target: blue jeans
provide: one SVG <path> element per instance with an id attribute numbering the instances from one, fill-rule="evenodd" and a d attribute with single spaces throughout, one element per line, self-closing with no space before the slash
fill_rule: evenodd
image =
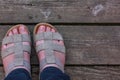
<path id="1" fill-rule="evenodd" d="M 41 73 L 41 75 L 39 75 L 41 80 L 70 80 L 70 77 L 57 68 L 55 67 L 48 67 L 44 69 Z M 21 69 L 16 69 L 14 70 L 10 73 L 8 75 L 5 79 L 6 80 L 32 80 L 31 76 L 30 76 L 28 71 L 24 69 L 20 68 Z"/>

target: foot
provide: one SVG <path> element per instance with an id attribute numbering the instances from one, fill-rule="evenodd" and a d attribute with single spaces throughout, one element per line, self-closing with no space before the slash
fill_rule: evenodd
<path id="1" fill-rule="evenodd" d="M 19 25 L 18 27 L 14 28 L 10 31 L 8 33 L 5 37 L 7 36 L 11 36 L 17 34 L 28 34 L 28 32 L 25 27 L 24 25 Z M 3 64 L 5 71 L 6 73 L 7 71 L 7 67 L 8 67 L 10 63 L 14 61 L 14 54 L 10 54 L 12 55 L 8 55 L 7 57 L 3 58 Z M 29 52 L 24 52 L 24 60 L 28 61 L 30 64 L 30 54 L 27 53 Z M 14 46 L 14 43 L 9 43 L 11 44 L 2 45 L 2 50 L 4 50 L 12 46 Z M 25 67 L 21 66 L 16 66 L 18 67 L 14 67 L 12 70 L 19 68 L 23 68 L 27 70 L 29 70 Z M 30 45 L 30 43 L 28 42 L 23 42 L 24 45 Z"/>
<path id="2" fill-rule="evenodd" d="M 49 26 L 45 25 L 41 25 L 40 27 L 39 25 L 38 31 L 37 29 L 36 34 L 43 32 L 45 32 L 50 31 L 48 32 L 52 31 L 50 32 L 56 32 L 54 28 L 50 28 Z M 56 57 L 57 58 L 61 61 L 61 62 L 64 67 L 65 61 L 65 55 L 59 52 L 55 51 L 54 50 L 54 54 Z M 43 50 L 39 52 L 38 55 L 39 62 L 43 59 L 45 58 L 45 54 L 44 50 Z M 49 66 L 59 68 L 59 66 L 55 64 L 47 64 L 46 67 L 45 65 L 41 71 L 47 67 L 51 67 Z M 59 45 L 63 45 L 64 47 L 64 42 L 59 40 L 60 41 L 56 40 L 53 40 L 53 42 L 59 44 Z M 44 43 L 44 40 L 41 40 L 36 42 L 36 46 L 42 44 L 40 43 Z"/>

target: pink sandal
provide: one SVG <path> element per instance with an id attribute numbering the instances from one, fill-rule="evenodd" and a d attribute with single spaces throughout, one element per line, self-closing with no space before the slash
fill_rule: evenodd
<path id="1" fill-rule="evenodd" d="M 23 45 L 23 42 L 27 42 L 31 43 L 30 35 L 28 34 L 16 34 L 9 36 L 7 36 L 8 33 L 15 28 L 17 28 L 21 25 L 15 25 L 17 26 L 13 26 L 13 27 L 9 29 L 4 38 L 2 42 L 2 45 L 5 45 L 10 43 L 14 43 L 14 46 L 12 46 L 8 48 L 6 48 L 6 49 L 1 51 L 1 53 L 2 59 L 3 59 L 8 56 L 12 54 L 14 54 L 14 60 L 10 63 L 8 63 L 8 65 L 6 69 L 5 68 L 5 73 L 6 77 L 12 70 L 14 70 L 15 67 L 21 67 L 21 66 L 26 68 L 29 72 L 30 74 L 30 63 L 24 59 L 24 51 L 28 52 L 30 55 L 31 51 L 31 46 L 29 45 Z M 29 32 L 26 26 L 25 27 L 28 32 Z"/>

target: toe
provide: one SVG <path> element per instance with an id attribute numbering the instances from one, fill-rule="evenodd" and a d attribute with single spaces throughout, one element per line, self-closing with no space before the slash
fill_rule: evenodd
<path id="1" fill-rule="evenodd" d="M 8 34 L 8 36 L 11 36 L 13 34 L 11 30 Z"/>
<path id="2" fill-rule="evenodd" d="M 15 28 L 12 30 L 13 34 L 18 34 L 18 32 L 17 28 Z"/>
<path id="3" fill-rule="evenodd" d="M 20 34 L 28 34 L 28 32 L 25 27 L 24 25 L 20 25 L 19 30 Z"/>
<path id="4" fill-rule="evenodd" d="M 53 32 L 55 32 L 55 30 L 53 29 L 50 30 Z"/>
<path id="5" fill-rule="evenodd" d="M 8 34 L 8 36 L 14 35 L 13 34 L 13 32 L 16 33 L 18 32 L 15 30 L 12 32 L 11 30 Z M 13 43 L 9 44 L 7 44 L 7 47 L 9 47 L 13 46 Z"/>
<path id="6" fill-rule="evenodd" d="M 63 41 L 59 41 L 59 44 L 64 45 L 64 42 Z"/>
<path id="7" fill-rule="evenodd" d="M 51 28 L 50 27 L 46 27 L 46 31 L 51 31 Z"/>
<path id="8" fill-rule="evenodd" d="M 45 27 L 46 26 L 43 25 L 39 26 L 37 33 L 45 32 Z"/>
<path id="9" fill-rule="evenodd" d="M 4 45 L 2 46 L 2 50 L 4 50 L 8 47 L 5 45 Z"/>
<path id="10" fill-rule="evenodd" d="M 54 42 L 60 44 L 60 45 L 64 45 L 64 42 L 59 40 L 55 40 Z M 53 29 L 50 31 L 55 32 L 57 32 Z"/>

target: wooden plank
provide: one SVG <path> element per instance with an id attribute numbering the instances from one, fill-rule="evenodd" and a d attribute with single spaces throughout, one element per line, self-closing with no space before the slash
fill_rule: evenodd
<path id="1" fill-rule="evenodd" d="M 64 0 L 66 1 L 58 0 L 60 1 L 56 0 L 20 0 L 19 1 L 13 0 L 0 0 L 0 22 L 3 23 L 34 23 L 43 22 L 60 23 L 119 23 L 120 21 L 120 4 L 120 0 L 84 0 Z"/>
<path id="2" fill-rule="evenodd" d="M 63 0 L 65 1 L 61 0 L 23 0 L 25 1 L 21 0 L 17 1 L 15 0 L 10 1 L 12 0 L 7 0 L 3 1 L 5 0 L 0 0 L 0 3 L 11 4 L 9 3 L 14 4 L 31 4 L 43 2 L 72 2 L 70 1 L 75 2 L 80 0 Z"/>
<path id="3" fill-rule="evenodd" d="M 3 80 L 4 80 L 4 71 L 3 67 L 0 66 L 0 79 Z"/>
<path id="4" fill-rule="evenodd" d="M 106 67 L 100 66 L 94 66 L 88 67 L 90 66 L 78 67 L 68 67 L 70 66 L 66 67 L 65 71 L 71 78 L 71 80 L 120 80 L 120 67 L 116 66 L 118 67 L 113 67 L 115 66 L 111 67 L 107 66 L 109 67 L 105 66 Z M 32 76 L 33 78 L 33 80 L 38 80 L 38 76 L 39 70 L 37 67 L 33 67 L 32 69 L 33 73 L 32 71 L 33 75 Z"/>
<path id="5" fill-rule="evenodd" d="M 91 66 L 87 66 L 81 67 L 83 66 L 77 67 L 72 67 L 68 66 L 65 68 L 65 72 L 71 77 L 71 80 L 119 80 L 120 78 L 120 66 L 115 66 L 117 67 L 113 66 L 93 66 L 89 67 Z M 39 71 L 38 66 L 32 66 L 32 80 L 38 80 L 39 78 Z M 3 80 L 4 76 L 3 68 L 1 66 L 0 68 L 0 79 Z"/>
<path id="6" fill-rule="evenodd" d="M 96 65 L 102 65 L 100 64 L 107 65 L 120 65 L 120 32 L 120 27 L 118 26 L 84 26 L 78 25 L 74 26 L 68 25 L 55 25 L 56 27 L 60 32 L 63 36 L 65 40 L 65 43 L 67 50 L 66 56 L 67 58 L 66 64 L 69 65 Z M 11 27 L 8 27 L 13 25 L 0 25 L 0 42 L 1 42 L 4 35 L 6 31 Z M 33 48 L 31 59 L 32 59 L 32 64 L 38 64 L 37 57 L 36 59 L 36 54 Z M 31 33 L 31 35 L 34 27 L 34 25 L 28 25 Z"/>

